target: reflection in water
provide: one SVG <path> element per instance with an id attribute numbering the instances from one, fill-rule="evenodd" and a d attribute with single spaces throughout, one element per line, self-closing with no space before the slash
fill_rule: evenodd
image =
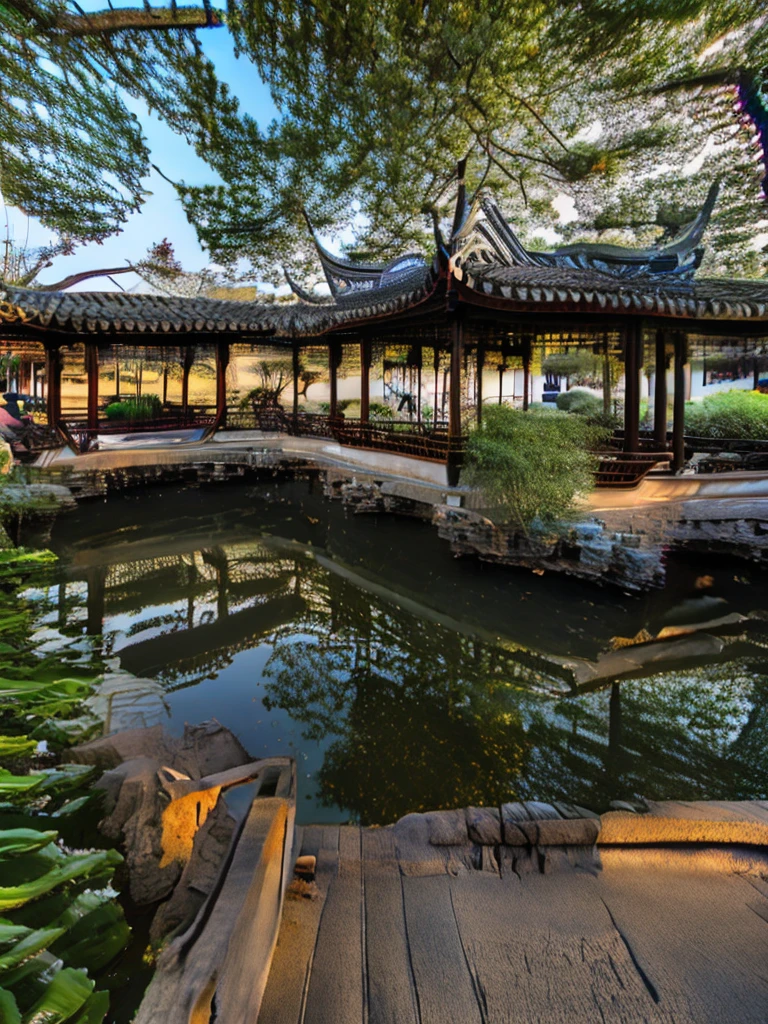
<path id="1" fill-rule="evenodd" d="M 215 717 L 234 730 L 254 756 L 293 752 L 300 764 L 300 819 L 389 822 L 410 811 L 521 799 L 567 799 L 603 810 L 612 798 L 764 798 L 768 792 L 768 667 L 759 620 L 728 642 L 720 661 L 575 692 L 558 657 L 596 657 L 614 635 L 629 635 L 697 608 L 692 571 L 682 567 L 669 575 L 680 581 L 651 600 L 630 599 L 548 575 L 543 578 L 452 560 L 431 529 L 417 522 L 361 516 L 346 518 L 342 509 L 314 493 L 311 479 L 205 492 L 180 490 L 140 500 L 116 499 L 108 503 L 110 529 L 94 535 L 94 517 L 85 506 L 60 525 L 54 539 L 66 570 L 57 594 L 40 604 L 43 621 L 67 634 L 100 633 L 105 656 L 118 655 L 123 669 L 161 682 L 165 694 L 152 713 L 178 731 L 186 722 Z M 722 610 L 744 612 L 768 604 L 761 587 L 710 566 Z"/>

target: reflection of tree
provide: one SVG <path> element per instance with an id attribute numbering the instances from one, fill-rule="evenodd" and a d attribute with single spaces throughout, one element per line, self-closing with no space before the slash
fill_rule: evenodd
<path id="1" fill-rule="evenodd" d="M 412 810 L 493 802 L 513 797 L 526 754 L 519 709 L 510 691 L 505 653 L 423 621 L 356 589 L 333 575 L 313 571 L 311 579 L 303 578 L 302 592 L 311 610 L 306 618 L 277 633 L 267 671 L 273 680 L 267 686 L 266 708 L 282 707 L 305 725 L 305 738 L 316 740 L 335 733 L 339 737 L 328 750 L 319 777 L 322 801 L 350 809 L 362 822 L 388 822 Z"/>
<path id="2" fill-rule="evenodd" d="M 743 663 L 728 663 L 617 684 L 619 699 L 608 690 L 559 701 L 547 712 L 539 711 L 530 724 L 529 735 L 537 747 L 526 782 L 532 789 L 530 796 L 568 797 L 595 806 L 605 806 L 609 800 L 643 796 L 659 799 L 714 799 L 759 798 L 768 791 L 768 680 Z M 612 732 L 619 732 L 618 741 L 610 742 Z"/>

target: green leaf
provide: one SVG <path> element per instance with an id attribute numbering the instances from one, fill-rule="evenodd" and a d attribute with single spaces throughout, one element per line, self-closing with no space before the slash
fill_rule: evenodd
<path id="1" fill-rule="evenodd" d="M 17 966 L 50 946 L 60 937 L 66 933 L 64 928 L 48 928 L 31 932 L 24 937 L 6 953 L 0 956 L 0 973 L 5 972 Z"/>
<path id="2" fill-rule="evenodd" d="M 25 756 L 34 752 L 37 745 L 36 740 L 22 737 L 0 735 L 0 758 Z"/>
<path id="3" fill-rule="evenodd" d="M 0 1020 L 5 1024 L 20 1024 L 21 1020 L 21 1016 L 14 996 L 7 990 L 0 988 Z"/>
<path id="4" fill-rule="evenodd" d="M 51 951 L 62 958 L 66 964 L 86 969 L 91 973 L 98 971 L 109 964 L 126 945 L 130 936 L 130 929 L 126 922 L 120 905 L 115 902 L 106 902 L 74 923 L 62 938 L 51 947 Z"/>
<path id="5" fill-rule="evenodd" d="M 63 1024 L 84 1007 L 94 988 L 94 983 L 84 972 L 66 967 L 55 975 L 43 997 L 24 1015 L 23 1024 Z"/>
<path id="6" fill-rule="evenodd" d="M 42 849 L 50 843 L 55 841 L 58 833 L 54 831 L 40 831 L 24 828 L 17 828 L 0 831 L 0 859 Z"/>
<path id="7" fill-rule="evenodd" d="M 33 930 L 20 924 L 16 924 L 4 918 L 0 920 L 0 949 L 7 949 L 14 945 L 30 933 Z"/>
<path id="8" fill-rule="evenodd" d="M 99 991 L 93 993 L 76 1017 L 71 1020 L 70 1024 L 101 1024 L 108 1012 L 110 999 L 108 991 Z"/>
<path id="9" fill-rule="evenodd" d="M 0 795 L 12 797 L 29 791 L 40 785 L 44 779 L 44 775 L 37 775 L 15 776 L 4 769 L 0 769 Z"/>
<path id="10" fill-rule="evenodd" d="M 35 900 L 49 892 L 61 883 L 85 876 L 90 876 L 107 868 L 113 868 L 123 861 L 118 851 L 109 850 L 68 856 L 62 863 L 39 877 L 16 886 L 0 886 L 0 911 L 5 911 L 20 907 L 31 900 Z"/>

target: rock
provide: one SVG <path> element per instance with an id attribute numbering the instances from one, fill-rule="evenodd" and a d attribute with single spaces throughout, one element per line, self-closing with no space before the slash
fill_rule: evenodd
<path id="1" fill-rule="evenodd" d="M 181 874 L 182 866 L 174 861 L 161 869 L 162 852 L 162 815 L 163 807 L 157 775 L 161 762 L 147 757 L 140 757 L 125 762 L 114 774 L 123 776 L 113 811 L 100 824 L 101 831 L 112 839 L 122 838 L 129 877 L 129 889 L 132 900 L 139 905 L 151 904 L 165 898 L 171 893 Z M 110 780 L 108 786 L 114 793 L 114 781 Z"/>
<path id="2" fill-rule="evenodd" d="M 105 770 L 117 767 L 122 762 L 140 757 L 153 758 L 160 762 L 172 760 L 173 742 L 164 735 L 162 726 L 158 725 L 153 727 L 131 729 L 105 736 L 71 748 L 68 752 L 68 757 L 73 763 L 92 764 Z"/>
<path id="3" fill-rule="evenodd" d="M 193 779 L 197 779 L 236 767 L 254 760 L 233 733 L 216 720 L 212 719 L 197 725 L 185 725 L 183 737 L 177 742 L 172 757 L 172 767 Z"/>

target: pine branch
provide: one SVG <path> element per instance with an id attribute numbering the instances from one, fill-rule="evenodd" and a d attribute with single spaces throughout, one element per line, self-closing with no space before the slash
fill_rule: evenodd
<path id="1" fill-rule="evenodd" d="M 52 26 L 53 30 L 69 37 L 82 37 L 109 34 L 130 30 L 135 31 L 165 31 L 169 29 L 186 29 L 213 28 L 225 25 L 226 15 L 224 11 L 216 10 L 207 5 L 197 7 L 160 7 L 108 9 L 92 13 L 76 14 L 63 14 L 56 19 Z"/>

